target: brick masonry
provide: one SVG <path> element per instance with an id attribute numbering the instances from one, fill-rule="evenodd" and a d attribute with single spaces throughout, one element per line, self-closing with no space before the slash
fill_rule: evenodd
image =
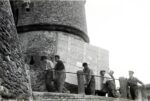
<path id="1" fill-rule="evenodd" d="M 32 32 L 23 33 L 19 35 L 20 37 L 20 42 L 22 47 L 21 47 L 23 52 L 25 56 L 29 58 L 33 63 L 30 64 L 31 80 L 32 85 L 32 89 L 35 91 L 46 91 L 45 82 L 45 71 L 44 73 L 45 68 L 42 68 L 42 64 L 40 58 L 45 55 L 46 56 L 49 58 L 53 57 L 55 53 L 56 49 L 56 35 L 58 35 L 54 32 L 44 31 L 30 31 Z"/>
<path id="2" fill-rule="evenodd" d="M 82 0 L 74 1 L 76 0 L 61 0 L 42 0 L 31 0 L 31 7 L 29 12 L 26 11 L 23 5 L 20 5 L 19 8 L 19 17 L 17 26 L 20 26 L 34 24 L 44 23 L 55 24 L 59 24 L 71 26 L 75 27 L 84 31 L 85 33 L 86 31 L 86 26 L 85 11 L 84 6 L 85 2 Z"/>
<path id="3" fill-rule="evenodd" d="M 82 70 L 83 69 L 82 64 L 83 62 L 87 62 L 88 63 L 90 68 L 93 70 L 95 75 L 100 75 L 100 70 L 104 70 L 108 71 L 109 63 L 109 52 L 106 50 L 89 44 L 84 42 L 82 39 L 76 36 L 71 36 L 68 34 L 60 32 L 60 34 L 58 34 L 57 51 L 57 55 L 58 53 L 65 64 L 67 73 L 68 72 L 72 72 L 76 73 L 78 70 Z M 67 78 L 66 81 L 73 84 L 77 84 L 77 75 L 75 74 L 67 74 Z M 97 89 L 101 89 L 100 83 L 100 78 L 98 77 L 96 77 L 96 87 Z"/>
<path id="4" fill-rule="evenodd" d="M 20 46 L 17 32 L 13 17 L 12 10 L 11 12 L 11 7 L 9 1 L 10 0 L 0 0 L 0 77 L 3 81 L 2 85 L 6 87 L 9 91 L 11 96 L 13 97 L 17 97 L 21 96 L 26 95 L 28 94 L 28 90 L 27 86 L 28 80 L 26 77 L 25 69 L 24 64 L 23 57 Z M 4 57 L 9 54 L 10 58 L 11 61 L 7 61 Z"/>
<path id="5" fill-rule="evenodd" d="M 90 64 L 90 68 L 92 68 L 95 74 L 95 75 L 99 75 L 100 70 L 104 69 L 108 71 L 109 61 L 109 56 L 108 51 L 88 44 L 89 40 L 88 38 L 86 25 L 85 10 L 84 6 L 85 4 L 85 0 L 31 0 L 30 6 L 30 10 L 26 11 L 24 2 L 23 2 L 19 0 L 15 0 L 18 2 L 14 2 L 13 7 L 15 7 L 15 10 L 18 9 L 18 13 L 14 13 L 14 15 L 17 19 L 17 29 L 19 33 L 22 49 L 25 55 L 26 55 L 34 60 L 34 64 L 32 64 L 31 69 L 31 78 L 33 90 L 38 91 L 45 91 L 43 67 L 42 69 L 41 66 L 40 57 L 45 54 L 47 54 L 49 58 L 50 56 L 51 58 L 54 54 L 58 54 L 62 57 L 61 58 L 65 64 L 66 68 L 66 71 L 70 72 L 74 72 L 76 73 L 77 70 L 83 69 L 81 65 L 82 65 L 83 62 L 87 62 Z M 66 82 L 71 83 L 77 85 L 77 78 L 75 74 L 73 75 L 71 74 L 67 74 L 67 77 Z M 96 84 L 97 89 L 100 89 L 100 78 L 96 78 Z"/>
<path id="6" fill-rule="evenodd" d="M 14 6 L 14 7 L 18 8 L 18 14 L 15 14 L 16 18 L 18 18 L 17 25 L 18 29 L 19 29 L 26 26 L 33 25 L 57 25 L 57 27 L 50 30 L 56 30 L 57 32 L 57 28 L 60 26 L 65 26 L 71 28 L 67 30 L 69 30 L 74 29 L 79 31 L 78 34 L 83 36 L 83 38 L 87 41 L 89 41 L 88 37 L 86 33 L 87 33 L 85 13 L 85 7 L 84 9 L 85 1 L 83 0 L 31 0 L 30 9 L 30 11 L 26 11 L 24 3 L 19 0 L 18 1 Z M 64 28 L 59 28 L 59 30 L 62 30 Z M 77 33 L 76 31 L 75 34 Z M 72 34 L 71 32 L 70 34 Z"/>
<path id="7" fill-rule="evenodd" d="M 108 51 L 94 46 L 90 45 L 83 41 L 83 39 L 77 36 L 69 34 L 69 33 L 54 31 L 30 31 L 32 32 L 28 32 L 20 34 L 20 40 L 22 48 L 24 54 L 31 58 L 32 56 L 34 60 L 34 65 L 31 66 L 31 76 L 32 86 L 34 91 L 46 91 L 44 77 L 44 70 L 41 65 L 40 58 L 43 55 L 47 55 L 49 58 L 54 56 L 54 54 L 59 54 L 61 58 L 62 61 L 64 62 L 66 69 L 67 72 L 71 72 L 75 73 L 79 70 L 83 69 L 82 66 L 82 62 L 88 62 L 90 67 L 94 71 L 95 75 L 99 75 L 100 70 L 105 69 L 103 70 L 108 70 L 109 62 L 109 56 Z M 70 83 L 71 84 L 77 85 L 77 78 L 76 74 L 67 74 L 66 82 Z M 96 81 L 97 89 L 100 89 L 100 78 L 96 78 Z"/>

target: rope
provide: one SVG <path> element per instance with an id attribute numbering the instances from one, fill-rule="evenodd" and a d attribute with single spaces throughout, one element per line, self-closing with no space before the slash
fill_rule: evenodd
<path id="1" fill-rule="evenodd" d="M 99 77 L 111 79 L 113 78 L 104 77 L 99 75 L 92 75 L 84 73 L 81 74 L 84 75 L 88 75 L 96 77 Z M 59 72 L 71 74 L 77 74 L 79 73 L 69 72 L 59 71 L 53 70 L 49 70 L 52 71 Z M 120 80 L 118 79 L 114 78 L 116 79 L 114 80 Z"/>

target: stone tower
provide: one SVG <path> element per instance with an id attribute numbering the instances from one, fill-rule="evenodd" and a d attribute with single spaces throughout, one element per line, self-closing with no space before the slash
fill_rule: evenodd
<path id="1" fill-rule="evenodd" d="M 64 32 L 78 37 L 82 40 L 86 42 L 89 42 L 89 39 L 87 35 L 86 21 L 85 16 L 85 7 L 84 9 L 85 1 L 83 0 L 31 0 L 28 5 L 29 5 L 29 9 L 26 8 L 28 7 L 24 4 L 21 5 L 18 9 L 18 19 L 17 23 L 18 31 L 20 34 L 22 33 L 34 31 L 42 31 L 40 30 L 51 31 Z"/>
<path id="2" fill-rule="evenodd" d="M 41 60 L 41 56 L 45 55 L 49 58 L 53 58 L 54 54 L 56 54 L 60 55 L 61 59 L 65 63 L 66 69 L 66 71 L 72 72 L 76 72 L 77 70 L 82 69 L 82 62 L 89 62 L 96 73 L 97 74 L 99 74 L 99 66 L 101 66 L 101 69 L 107 69 L 108 67 L 108 53 L 106 50 L 100 49 L 94 46 L 89 45 L 89 38 L 87 34 L 87 30 L 85 14 L 85 0 L 12 0 L 11 4 L 13 10 L 18 33 L 19 33 L 22 49 L 26 57 L 30 60 L 32 88 L 35 91 L 44 91 L 46 90 L 44 78 L 44 69 L 40 67 L 42 67 Z M 77 84 L 77 81 L 73 79 L 77 78 L 76 75 L 67 74 L 67 77 L 66 82 Z M 99 60 L 103 62 L 103 64 L 99 64 Z"/>
<path id="3" fill-rule="evenodd" d="M 30 62 L 32 66 L 31 70 L 32 72 L 31 76 L 33 80 L 32 84 L 33 90 L 38 91 L 45 91 L 44 76 L 44 69 L 42 68 L 40 60 L 41 56 L 45 55 L 49 57 L 50 58 L 54 56 L 54 54 L 57 54 L 58 48 L 58 44 L 61 46 L 65 46 L 65 44 L 65 42 L 59 42 L 62 40 L 58 38 L 61 37 L 68 37 L 78 39 L 81 41 L 85 42 L 89 42 L 89 39 L 87 33 L 85 14 L 85 10 L 84 6 L 85 4 L 85 0 L 21 0 L 23 1 L 17 0 L 12 0 L 12 2 L 11 2 L 13 10 L 15 17 L 17 28 L 20 38 L 20 43 L 21 41 L 23 51 L 25 55 L 29 59 L 31 59 Z M 64 48 L 63 50 L 65 50 L 65 47 Z"/>

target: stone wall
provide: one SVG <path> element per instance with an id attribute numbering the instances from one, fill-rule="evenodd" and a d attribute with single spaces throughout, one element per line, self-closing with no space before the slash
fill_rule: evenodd
<path id="1" fill-rule="evenodd" d="M 148 101 L 148 93 L 146 87 L 143 87 L 139 86 L 138 89 L 138 97 L 139 101 Z"/>
<path id="2" fill-rule="evenodd" d="M 83 69 L 82 64 L 83 62 L 87 62 L 88 63 L 90 68 L 93 70 L 95 75 L 100 75 L 100 70 L 104 70 L 108 71 L 109 63 L 109 52 L 106 50 L 89 44 L 85 42 L 79 37 L 75 36 L 71 36 L 71 35 L 66 33 L 60 32 L 58 35 L 57 50 L 57 54 L 59 54 L 65 65 L 66 69 L 67 72 L 71 72 L 75 73 L 79 70 L 81 70 Z M 66 82 L 77 85 L 77 76 L 78 75 L 74 74 L 67 73 L 67 75 Z M 100 84 L 100 77 L 96 77 L 96 89 L 101 89 Z"/>
<path id="3" fill-rule="evenodd" d="M 34 92 L 33 96 L 34 100 L 39 101 L 131 101 L 131 100 L 119 98 L 111 98 L 98 96 L 86 95 L 73 94 L 69 94 L 55 93 L 38 92 Z"/>
<path id="4" fill-rule="evenodd" d="M 119 98 L 111 98 L 99 96 L 84 95 L 74 94 L 70 94 L 60 93 L 56 93 L 40 92 L 34 92 L 33 95 L 33 101 L 134 101 L 132 100 L 125 99 Z M 8 100 L 4 99 L 4 101 L 21 101 L 24 99 L 18 100 L 20 99 L 10 99 Z"/>
<path id="5" fill-rule="evenodd" d="M 16 20 L 17 28 L 17 32 L 18 31 L 23 52 L 24 52 L 25 56 L 31 59 L 32 64 L 30 64 L 31 70 L 31 76 L 32 86 L 34 91 L 46 91 L 44 77 L 44 70 L 41 63 L 40 58 L 42 55 L 46 55 L 50 58 L 51 56 L 52 58 L 54 54 L 57 54 L 61 56 L 61 58 L 65 64 L 67 73 L 68 72 L 72 72 L 76 73 L 77 70 L 83 69 L 81 65 L 82 65 L 82 62 L 86 62 L 90 63 L 90 67 L 92 68 L 96 75 L 99 75 L 100 70 L 104 69 L 108 71 L 108 65 L 109 60 L 108 51 L 88 44 L 85 42 L 89 42 L 89 39 L 87 33 L 85 13 L 85 0 L 31 0 L 30 4 L 29 5 L 29 10 L 26 10 L 26 7 L 25 2 L 18 0 L 14 0 L 17 2 L 13 2 L 13 0 L 11 0 L 12 5 L 13 9 L 15 6 L 14 13 Z M 65 82 L 77 85 L 77 79 L 76 74 L 67 74 L 67 78 Z M 97 84 L 96 82 L 97 88 L 98 89 L 100 89 L 100 78 L 96 78 Z"/>
<path id="6" fill-rule="evenodd" d="M 17 33 L 16 27 L 14 22 L 13 15 L 11 10 L 11 6 L 10 5 L 9 0 L 0 0 L 0 78 L 3 80 L 2 85 L 6 87 L 9 91 L 10 92 L 9 97 L 17 97 L 21 96 L 26 95 L 28 94 L 28 90 L 27 86 L 28 80 L 26 77 L 26 73 L 25 70 L 23 57 Z M 8 56 L 9 54 L 10 60 L 7 58 L 6 60 L 6 56 Z"/>
<path id="7" fill-rule="evenodd" d="M 84 62 L 88 62 L 90 67 L 94 71 L 95 75 L 99 75 L 100 70 L 108 70 L 109 62 L 109 56 L 108 51 L 88 44 L 81 38 L 77 36 L 69 34 L 69 33 L 62 32 L 56 31 L 30 31 L 32 32 L 28 32 L 19 34 L 20 38 L 20 42 L 22 47 L 23 53 L 32 60 L 34 60 L 34 64 L 32 64 L 30 65 L 31 69 L 31 76 L 32 86 L 34 91 L 46 91 L 44 77 L 44 68 L 41 68 L 42 66 L 40 59 L 41 56 L 44 55 L 48 56 L 49 58 L 52 57 L 53 59 L 54 54 L 56 54 L 60 55 L 62 61 L 64 62 L 66 69 L 67 72 L 72 72 L 75 73 L 79 70 L 83 69 L 82 64 Z M 69 74 L 67 73 L 67 75 L 66 82 L 71 84 L 73 85 L 77 85 L 77 75 L 75 74 Z M 100 89 L 100 78 L 98 77 L 96 77 L 96 84 L 97 89 Z M 65 84 L 68 85 L 66 86 L 70 88 L 70 85 Z"/>
<path id="8" fill-rule="evenodd" d="M 81 37 L 87 42 L 89 42 L 89 37 L 88 39 L 87 33 L 85 13 L 85 7 L 84 9 L 85 1 L 83 0 L 31 0 L 30 6 L 30 10 L 26 12 L 26 8 L 25 3 L 19 0 L 15 0 L 17 1 L 16 3 L 12 3 L 16 9 L 14 12 L 15 18 L 17 18 L 17 28 L 19 33 L 24 31 L 46 30 L 56 31 L 69 32 L 69 34 L 73 34 L 77 35 Z"/>
<path id="9" fill-rule="evenodd" d="M 31 0 L 31 2 L 30 11 L 26 11 L 25 7 L 24 5 L 20 5 L 19 8 L 19 18 L 17 26 L 21 26 L 33 24 L 46 23 L 52 24 L 56 24 L 63 25 L 72 26 L 79 29 L 84 30 L 82 31 L 86 32 L 86 26 L 85 11 L 84 6 L 85 2 L 82 0 L 77 0 L 79 1 L 73 0 L 43 0 L 45 1 L 37 0 Z"/>
<path id="10" fill-rule="evenodd" d="M 53 57 L 55 53 L 56 49 L 56 38 L 57 34 L 55 32 L 45 31 L 30 31 L 32 32 L 23 33 L 19 35 L 20 39 L 21 47 L 26 58 L 27 56 L 30 61 L 30 68 L 31 82 L 33 91 L 46 91 L 45 82 L 45 71 L 44 73 L 45 67 L 44 69 L 41 60 L 41 56 L 47 56 L 49 59 Z"/>

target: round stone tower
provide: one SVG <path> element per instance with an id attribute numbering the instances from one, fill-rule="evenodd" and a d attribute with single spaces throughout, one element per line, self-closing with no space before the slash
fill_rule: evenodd
<path id="1" fill-rule="evenodd" d="M 85 0 L 12 0 L 12 2 L 11 2 L 18 33 L 20 37 L 20 41 L 22 46 L 23 51 L 26 57 L 30 60 L 31 74 L 32 87 L 34 91 L 44 91 L 46 90 L 44 77 L 44 68 L 42 67 L 41 56 L 45 55 L 49 58 L 53 58 L 54 54 L 57 54 L 58 49 L 60 45 L 63 51 L 65 51 L 65 47 L 62 47 L 68 44 L 67 43 L 69 38 L 77 39 L 83 42 L 89 42 L 89 39 L 87 33 L 85 13 Z M 60 57 L 65 59 L 65 54 L 64 57 Z M 59 42 L 59 46 L 58 45 Z"/>
<path id="2" fill-rule="evenodd" d="M 27 1 L 22 2 L 18 7 L 18 18 L 17 25 L 18 31 L 20 34 L 25 32 L 43 30 L 52 31 L 56 31 L 67 32 L 68 34 L 72 34 L 77 36 L 81 38 L 86 42 L 89 42 L 89 39 L 87 35 L 86 21 L 85 14 L 85 9 L 84 4 L 85 6 L 85 0 L 28 0 L 28 3 Z"/>

